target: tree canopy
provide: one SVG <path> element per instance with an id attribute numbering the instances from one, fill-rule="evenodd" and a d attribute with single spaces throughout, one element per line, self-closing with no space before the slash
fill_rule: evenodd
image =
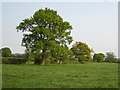
<path id="1" fill-rule="evenodd" d="M 1 49 L 0 50 L 1 55 L 2 53 L 2 57 L 9 57 L 11 55 L 12 51 L 11 52 L 10 48 L 6 47 Z"/>
<path id="2" fill-rule="evenodd" d="M 113 52 L 107 52 L 106 55 L 105 61 L 110 62 L 114 61 L 116 56 L 115 55 Z"/>
<path id="3" fill-rule="evenodd" d="M 93 59 L 93 61 L 97 62 L 101 62 L 104 61 L 105 55 L 102 53 L 97 53 L 99 54 L 94 54 Z"/>
<path id="4" fill-rule="evenodd" d="M 92 60 L 91 56 L 91 52 L 93 52 L 92 49 L 89 48 L 88 45 L 82 42 L 77 42 L 72 46 L 71 50 L 74 54 L 74 58 L 80 62 L 82 63 L 83 60 Z"/>
<path id="5" fill-rule="evenodd" d="M 72 27 L 69 22 L 65 21 L 63 21 L 62 17 L 58 15 L 57 11 L 47 8 L 43 9 L 40 9 L 34 13 L 34 15 L 29 18 L 23 20 L 16 28 L 19 32 L 20 31 L 24 32 L 22 42 L 22 46 L 24 46 L 26 47 L 26 51 L 35 53 L 39 54 L 38 53 L 40 54 L 36 56 L 35 61 L 37 64 L 41 64 L 42 62 L 46 60 L 48 54 L 48 52 L 51 57 L 56 57 L 55 55 L 61 56 L 62 55 L 64 57 L 63 55 L 58 52 L 58 49 L 64 52 L 65 51 L 69 50 L 67 47 L 67 44 L 70 44 L 72 41 L 72 37 L 70 35 L 72 28 Z M 50 54 L 52 53 L 56 53 L 56 52 L 60 54 Z M 66 50 L 62 48 L 67 48 L 67 49 Z M 41 59 L 38 58 L 42 57 L 41 58 Z"/>

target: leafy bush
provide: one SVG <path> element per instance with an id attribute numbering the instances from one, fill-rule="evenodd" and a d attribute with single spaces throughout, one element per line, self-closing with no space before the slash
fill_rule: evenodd
<path id="1" fill-rule="evenodd" d="M 34 64 L 34 60 L 29 60 L 25 62 L 27 63 L 25 64 Z"/>
<path id="2" fill-rule="evenodd" d="M 8 57 L 1 57 L 2 61 L 2 63 L 6 64 L 10 63 L 10 60 L 9 62 Z"/>
<path id="3" fill-rule="evenodd" d="M 119 59 L 117 63 L 120 63 L 120 61 Z"/>
<path id="4" fill-rule="evenodd" d="M 7 64 L 22 64 L 27 63 L 25 62 L 29 60 L 25 58 L 20 58 L 8 57 L 2 57 L 2 63 Z"/>
<path id="5" fill-rule="evenodd" d="M 120 60 L 116 58 L 113 60 L 111 61 L 114 63 L 120 63 Z"/>

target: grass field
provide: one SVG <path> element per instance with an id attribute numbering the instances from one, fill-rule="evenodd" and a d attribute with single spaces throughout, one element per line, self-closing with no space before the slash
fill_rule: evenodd
<path id="1" fill-rule="evenodd" d="M 3 88 L 118 88 L 118 64 L 112 63 L 91 63 L 87 64 L 72 64 L 50 65 L 43 66 L 37 65 L 13 65 L 7 64 L 2 65 L 3 73 L 2 80 L 3 80 L 2 84 Z"/>

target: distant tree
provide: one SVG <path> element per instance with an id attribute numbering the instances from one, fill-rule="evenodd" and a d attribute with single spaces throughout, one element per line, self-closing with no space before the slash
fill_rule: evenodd
<path id="1" fill-rule="evenodd" d="M 25 54 L 17 53 L 11 54 L 12 57 L 22 58 L 26 58 Z"/>
<path id="2" fill-rule="evenodd" d="M 103 62 L 105 57 L 106 56 L 102 53 L 97 53 L 99 54 L 94 54 L 93 59 L 93 61 L 98 62 Z"/>
<path id="3" fill-rule="evenodd" d="M 91 52 L 93 52 L 93 50 L 89 48 L 87 44 L 81 42 L 77 42 L 72 46 L 71 51 L 73 52 L 74 56 L 74 58 L 80 62 L 81 64 L 83 60 L 92 60 L 91 56 Z"/>
<path id="4" fill-rule="evenodd" d="M 105 61 L 108 62 L 113 62 L 114 61 L 116 57 L 114 53 L 112 52 L 107 52 L 106 55 Z"/>
<path id="5" fill-rule="evenodd" d="M 72 27 L 69 22 L 65 21 L 63 21 L 62 17 L 57 14 L 57 11 L 51 9 L 45 8 L 46 9 L 41 9 L 35 12 L 33 16 L 29 18 L 22 21 L 16 28 L 19 32 L 20 31 L 24 32 L 24 34 L 22 42 L 22 46 L 24 46 L 26 47 L 26 51 L 34 53 L 36 53 L 35 60 L 35 64 L 41 64 L 49 58 L 52 57 L 56 57 L 54 56 L 58 54 L 50 54 L 52 53 L 56 53 L 58 48 L 64 52 L 64 49 L 62 48 L 67 48 L 67 44 L 70 44 L 72 41 L 72 37 L 70 35 Z M 62 54 L 61 53 L 59 58 L 60 58 Z M 28 33 L 25 33 L 26 32 Z"/>
<path id="6" fill-rule="evenodd" d="M 4 49 L 3 47 L 0 51 L 2 55 L 2 57 L 7 57 L 11 56 L 12 50 L 11 52 L 10 48 L 6 47 Z"/>

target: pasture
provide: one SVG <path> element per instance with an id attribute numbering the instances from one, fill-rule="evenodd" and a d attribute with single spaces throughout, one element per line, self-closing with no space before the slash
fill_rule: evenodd
<path id="1" fill-rule="evenodd" d="M 23 64 L 19 65 L 11 64 L 3 64 L 2 67 L 2 87 L 5 88 L 118 88 L 118 64 L 114 63 L 90 63 L 86 64 L 62 64 L 44 65 L 33 65 Z"/>

